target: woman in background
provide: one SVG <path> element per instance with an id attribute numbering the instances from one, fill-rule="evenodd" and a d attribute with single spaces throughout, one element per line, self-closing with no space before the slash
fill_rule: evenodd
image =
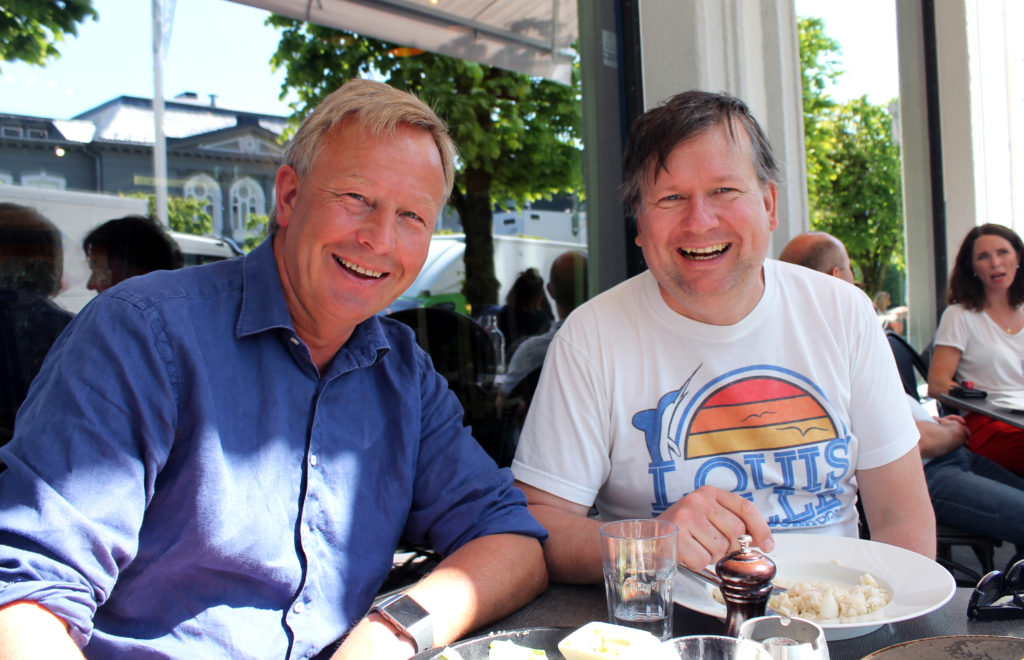
<path id="1" fill-rule="evenodd" d="M 1009 407 L 1019 407 L 1015 402 L 1024 401 L 1024 278 L 1017 275 L 1024 256 L 1024 244 L 1015 232 L 1001 225 L 985 224 L 970 230 L 960 247 L 950 279 L 946 308 L 940 321 L 928 375 L 928 389 L 931 396 L 946 394 L 960 380 L 973 382 L 975 388 L 989 392 L 989 401 Z M 970 413 L 965 416 L 970 432 L 968 444 L 971 451 L 988 458 L 1019 474 L 1024 474 L 1024 431 L 984 415 Z"/>
<path id="2" fill-rule="evenodd" d="M 552 322 L 551 308 L 544 291 L 544 282 L 536 268 L 529 268 L 519 273 L 506 297 L 506 304 L 498 311 L 498 326 L 505 338 L 505 358 L 506 363 L 519 344 L 528 337 L 544 333 L 549 329 Z"/>

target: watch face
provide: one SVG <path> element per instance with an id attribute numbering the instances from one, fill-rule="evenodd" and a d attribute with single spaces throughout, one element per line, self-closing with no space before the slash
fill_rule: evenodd
<path id="1" fill-rule="evenodd" d="M 398 622 L 404 626 L 409 627 L 425 617 L 430 616 L 428 612 L 411 598 L 405 595 L 402 595 L 393 601 L 385 604 L 381 608 Z"/>

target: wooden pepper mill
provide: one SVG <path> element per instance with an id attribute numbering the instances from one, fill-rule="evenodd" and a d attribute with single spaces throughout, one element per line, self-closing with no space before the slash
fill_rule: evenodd
<path id="1" fill-rule="evenodd" d="M 716 564 L 716 572 L 721 581 L 721 592 L 727 608 L 727 636 L 738 637 L 740 626 L 748 619 L 764 616 L 772 588 L 772 581 L 776 573 L 776 565 L 772 559 L 757 549 L 751 547 L 753 539 L 748 534 L 737 537 L 740 549 L 726 556 Z"/>

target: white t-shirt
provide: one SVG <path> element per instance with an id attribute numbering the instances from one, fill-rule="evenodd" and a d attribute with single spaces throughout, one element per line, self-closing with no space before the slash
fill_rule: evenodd
<path id="1" fill-rule="evenodd" d="M 855 470 L 883 466 L 915 447 L 918 438 L 891 352 L 868 299 L 861 291 L 837 278 L 769 259 L 764 266 L 765 292 L 755 309 L 731 327 L 706 325 L 677 314 L 663 301 L 654 277 L 647 271 L 601 294 L 575 310 L 551 344 L 512 467 L 517 479 L 585 507 L 595 503 L 603 519 L 650 517 L 660 514 L 679 497 L 707 483 L 752 499 L 775 531 L 812 531 L 857 536 Z"/>
<path id="2" fill-rule="evenodd" d="M 1019 400 L 1024 398 L 1024 330 L 1013 335 L 1006 332 L 984 312 L 971 311 L 958 304 L 948 306 L 942 316 L 935 338 L 935 344 L 954 347 L 962 352 L 957 370 L 962 378 L 975 383 L 975 388 L 988 391 L 990 401 L 997 403 L 1001 400 Z"/>

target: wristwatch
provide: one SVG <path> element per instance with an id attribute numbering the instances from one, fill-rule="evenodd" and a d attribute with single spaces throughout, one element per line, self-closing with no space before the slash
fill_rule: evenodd
<path id="1" fill-rule="evenodd" d="M 396 627 L 398 631 L 413 640 L 416 653 L 433 647 L 433 623 L 430 613 L 409 596 L 405 594 L 397 594 L 386 598 L 372 608 L 370 612 L 377 612 L 386 620 Z"/>

